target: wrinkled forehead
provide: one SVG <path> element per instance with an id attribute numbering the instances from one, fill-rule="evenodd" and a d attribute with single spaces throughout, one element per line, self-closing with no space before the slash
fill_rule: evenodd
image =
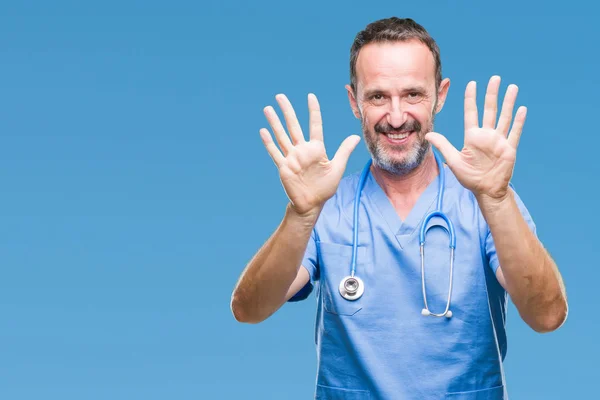
<path id="1" fill-rule="evenodd" d="M 369 43 L 360 50 L 356 64 L 357 93 L 361 93 L 366 89 L 372 89 L 376 88 L 381 90 L 400 91 L 408 87 L 417 86 L 424 87 L 431 91 L 435 91 L 435 61 L 432 53 L 426 45 L 417 40 L 399 42 Z"/>

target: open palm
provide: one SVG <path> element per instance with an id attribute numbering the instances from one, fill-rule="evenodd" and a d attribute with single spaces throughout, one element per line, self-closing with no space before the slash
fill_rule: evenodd
<path id="1" fill-rule="evenodd" d="M 308 99 L 310 126 L 310 140 L 306 142 L 297 118 L 290 102 L 285 95 L 278 95 L 276 98 L 283 112 L 289 134 L 288 136 L 276 113 L 272 107 L 266 107 L 264 112 L 276 138 L 279 148 L 274 143 L 268 130 L 264 128 L 260 130 L 261 137 L 268 152 L 279 170 L 280 179 L 292 206 L 300 214 L 305 214 L 318 209 L 334 194 L 343 175 L 349 156 L 360 140 L 360 136 L 352 135 L 345 139 L 332 160 L 328 159 L 323 141 L 322 119 L 319 104 L 315 95 L 309 94 Z"/>
<path id="2" fill-rule="evenodd" d="M 443 136 L 434 132 L 427 133 L 426 137 L 443 155 L 449 167 L 462 185 L 477 195 L 483 195 L 499 199 L 506 195 L 513 172 L 516 159 L 516 151 L 526 117 L 526 107 L 520 107 L 516 114 L 514 122 L 509 134 L 513 111 L 518 91 L 517 85 L 509 85 L 504 99 L 500 116 L 496 126 L 497 108 L 497 101 L 501 77 L 495 76 L 490 79 L 486 92 L 482 127 L 479 127 L 476 99 L 476 82 L 469 82 L 465 94 L 465 130 L 464 147 L 460 152 Z"/>

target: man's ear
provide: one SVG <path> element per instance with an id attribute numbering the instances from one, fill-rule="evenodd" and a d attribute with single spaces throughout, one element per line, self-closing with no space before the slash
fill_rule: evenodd
<path id="1" fill-rule="evenodd" d="M 360 119 L 360 112 L 358 106 L 357 101 L 355 97 L 354 92 L 351 86 L 349 85 L 344 86 L 347 90 L 349 102 L 354 115 L 357 119 Z"/>
<path id="2" fill-rule="evenodd" d="M 439 113 L 442 109 L 444 105 L 450 85 L 450 82 L 449 78 L 444 78 L 446 79 L 443 79 L 438 90 L 438 97 L 437 104 L 435 112 L 435 114 Z"/>

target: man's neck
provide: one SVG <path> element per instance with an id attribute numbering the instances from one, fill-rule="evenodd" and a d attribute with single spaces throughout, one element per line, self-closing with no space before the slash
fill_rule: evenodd
<path id="1" fill-rule="evenodd" d="M 406 217 L 422 193 L 438 174 L 438 168 L 433 151 L 429 151 L 422 163 L 412 171 L 405 175 L 396 175 L 372 165 L 372 172 L 374 177 L 385 193 L 402 219 Z"/>

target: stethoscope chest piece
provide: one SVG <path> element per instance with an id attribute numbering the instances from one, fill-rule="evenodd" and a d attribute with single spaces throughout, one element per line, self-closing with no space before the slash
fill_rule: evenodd
<path id="1" fill-rule="evenodd" d="M 364 285 L 363 281 L 359 278 L 355 276 L 347 276 L 340 281 L 339 290 L 341 296 L 348 300 L 357 300 L 363 295 L 364 291 Z"/>

